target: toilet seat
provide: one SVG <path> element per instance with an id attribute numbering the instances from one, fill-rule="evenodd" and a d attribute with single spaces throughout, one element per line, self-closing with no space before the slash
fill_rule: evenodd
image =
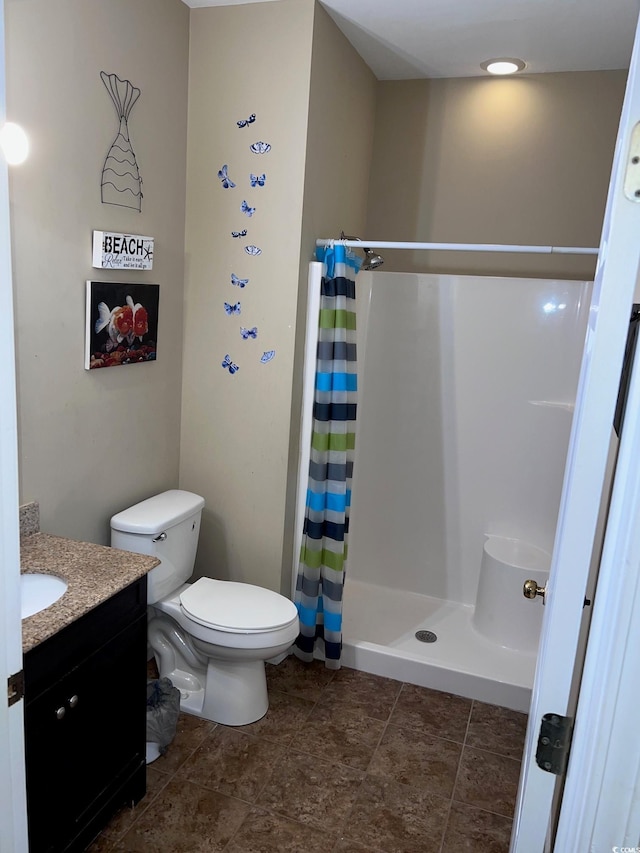
<path id="1" fill-rule="evenodd" d="M 181 609 L 188 618 L 201 625 L 230 633 L 250 634 L 276 630 L 289 625 L 298 618 L 297 608 L 290 600 L 279 594 L 267 589 L 250 584 L 216 580 L 209 578 L 201 578 L 180 593 L 179 597 Z"/>

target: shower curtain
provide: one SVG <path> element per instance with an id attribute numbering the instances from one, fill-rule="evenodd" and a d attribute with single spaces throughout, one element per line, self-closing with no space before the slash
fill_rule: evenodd
<path id="1" fill-rule="evenodd" d="M 318 259 L 324 263 L 321 291 L 309 477 L 295 598 L 300 620 L 300 632 L 294 647 L 295 656 L 310 662 L 317 650 L 329 669 L 339 669 L 342 643 L 342 598 L 347 548 L 355 431 L 357 382 L 356 351 L 355 279 L 362 262 L 346 247 L 337 245 L 316 250 Z"/>

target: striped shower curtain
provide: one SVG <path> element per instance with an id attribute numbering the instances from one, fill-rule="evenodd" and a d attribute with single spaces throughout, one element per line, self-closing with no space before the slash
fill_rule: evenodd
<path id="1" fill-rule="evenodd" d="M 339 669 L 342 643 L 342 598 L 347 547 L 355 433 L 357 379 L 356 354 L 355 276 L 362 262 L 343 245 L 318 249 L 318 259 L 326 265 L 322 277 L 309 477 L 295 598 L 300 620 L 300 632 L 293 651 L 301 659 L 311 661 L 316 650 L 330 669 Z"/>

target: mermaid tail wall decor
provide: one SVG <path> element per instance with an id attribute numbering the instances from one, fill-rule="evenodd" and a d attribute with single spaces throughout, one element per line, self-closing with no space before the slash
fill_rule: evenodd
<path id="1" fill-rule="evenodd" d="M 118 133 L 108 152 L 104 162 L 101 179 L 101 199 L 103 203 L 129 207 L 140 212 L 142 199 L 142 183 L 135 155 L 130 141 L 127 121 L 133 107 L 140 95 L 140 90 L 127 80 L 122 80 L 114 74 L 100 72 L 100 76 L 112 99 L 120 122 Z"/>

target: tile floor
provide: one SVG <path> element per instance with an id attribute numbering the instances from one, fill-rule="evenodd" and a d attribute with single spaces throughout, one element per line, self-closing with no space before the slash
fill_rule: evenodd
<path id="1" fill-rule="evenodd" d="M 135 809 L 122 808 L 88 850 L 92 851 L 153 851 L 157 853 L 349 853 L 438 853 L 468 851 L 475 853 L 507 853 L 526 727 L 526 715 L 494 706 L 347 669 L 331 672 L 318 662 L 308 666 L 291 657 L 276 667 L 267 665 L 271 709 L 261 721 L 233 729 L 181 714 L 177 734 L 167 753 L 147 768 L 147 794 Z"/>

